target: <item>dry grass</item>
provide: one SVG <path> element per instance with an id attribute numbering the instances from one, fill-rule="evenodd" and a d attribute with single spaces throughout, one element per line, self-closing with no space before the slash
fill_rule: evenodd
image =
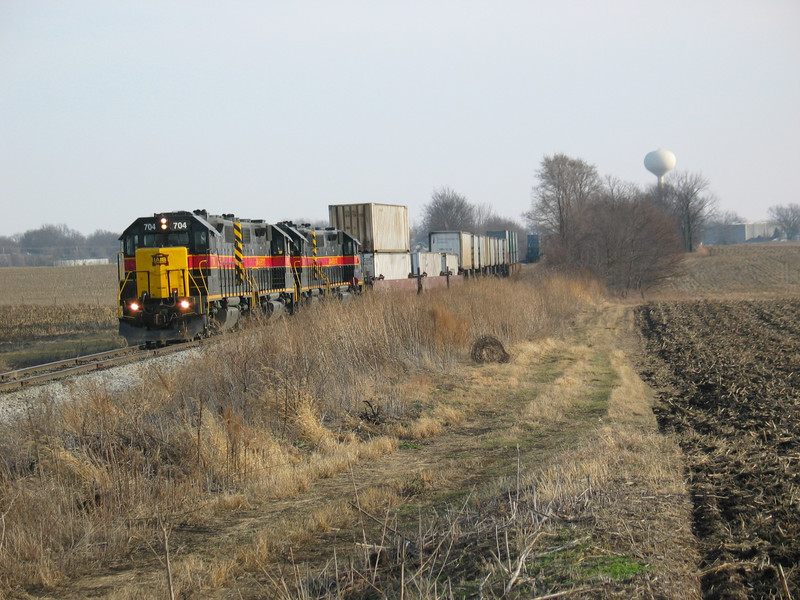
<path id="1" fill-rule="evenodd" d="M 313 481 L 344 471 L 360 461 L 373 460 L 397 448 L 396 434 L 422 439 L 461 419 L 457 404 L 438 406 L 424 380 L 455 372 L 468 356 L 471 341 L 480 334 L 493 335 L 508 345 L 559 330 L 585 303 L 595 301 L 593 283 L 557 278 L 529 283 L 495 280 L 468 283 L 460 289 L 414 296 L 385 294 L 368 296 L 347 305 L 325 303 L 291 318 L 247 329 L 205 348 L 203 356 L 172 373 L 155 369 L 144 372 L 141 388 L 113 396 L 101 388 L 75 389 L 71 403 L 55 404 L 45 396 L 18 421 L 0 424 L 0 514 L 4 518 L 0 551 L 0 585 L 53 585 L 128 555 L 159 548 L 162 522 L 178 530 L 184 525 L 202 523 L 227 510 L 235 511 L 303 493 Z M 211 565 L 199 562 L 181 572 L 190 586 L 224 585 L 231 575 L 224 563 Z M 265 542 L 244 564 L 257 565 L 276 549 Z M 311 529 L 331 527 L 332 516 L 321 515 Z M 395 492 L 390 490 L 375 505 L 392 504 Z"/>
<path id="2" fill-rule="evenodd" d="M 283 582 L 288 597 L 369 598 L 376 590 L 378 596 L 432 600 L 457 597 L 506 598 L 584 597 L 591 598 L 697 598 L 699 590 L 689 502 L 684 483 L 679 450 L 674 441 L 659 435 L 651 409 L 652 398 L 623 353 L 614 348 L 614 339 L 606 330 L 626 325 L 612 321 L 600 324 L 600 333 L 573 345 L 551 340 L 541 345 L 555 351 L 563 376 L 554 375 L 547 365 L 519 361 L 500 371 L 493 366 L 481 381 L 491 389 L 520 380 L 528 408 L 511 429 L 493 438 L 495 444 L 516 443 L 519 460 L 514 475 L 497 479 L 430 517 L 420 516 L 418 524 L 397 535 L 396 513 L 381 505 L 374 509 L 384 519 L 383 536 L 367 545 L 371 550 L 342 570 L 328 566 L 301 579 Z M 519 449 L 548 430 L 552 431 L 548 447 L 565 443 L 557 453 Z M 542 411 L 530 407 L 551 402 L 558 410 Z M 527 391 L 528 380 L 541 377 L 546 380 Z M 317 596 L 320 582 L 330 582 L 326 592 Z"/>

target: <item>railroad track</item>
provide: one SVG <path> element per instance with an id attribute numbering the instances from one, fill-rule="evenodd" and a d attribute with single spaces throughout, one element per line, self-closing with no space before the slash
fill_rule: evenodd
<path id="1" fill-rule="evenodd" d="M 120 348 L 112 350 L 10 371 L 0 374 L 0 393 L 13 391 L 69 377 L 140 361 L 146 358 L 165 355 L 199 345 L 200 341 L 195 341 L 148 350 L 145 346 Z"/>

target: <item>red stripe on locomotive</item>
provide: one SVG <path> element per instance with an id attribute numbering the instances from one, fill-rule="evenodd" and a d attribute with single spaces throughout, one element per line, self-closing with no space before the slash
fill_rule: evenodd
<path id="1" fill-rule="evenodd" d="M 235 256 L 201 255 L 190 255 L 188 258 L 188 267 L 193 270 L 206 269 L 215 269 L 219 268 L 228 269 L 234 269 L 236 264 Z M 291 264 L 289 256 L 246 256 L 242 258 L 244 266 L 249 269 L 268 268 L 289 268 Z M 128 257 L 124 261 L 125 272 L 136 271 L 136 259 Z M 342 264 L 355 264 L 351 262 Z"/>

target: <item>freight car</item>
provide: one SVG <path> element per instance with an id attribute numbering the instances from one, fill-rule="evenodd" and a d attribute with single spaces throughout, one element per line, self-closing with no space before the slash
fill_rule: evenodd
<path id="1" fill-rule="evenodd" d="M 262 220 L 240 219 L 231 214 L 211 215 L 202 210 L 161 213 L 135 220 L 122 234 L 119 267 L 119 332 L 131 344 L 153 344 L 188 339 L 233 327 L 243 314 L 256 312 L 273 317 L 294 310 L 301 304 L 330 294 L 346 299 L 359 290 L 361 274 L 359 241 L 348 233 L 332 228 L 318 228 L 286 222 L 269 224 Z"/>
<path id="2" fill-rule="evenodd" d="M 429 233 L 429 246 L 432 252 L 441 252 L 452 253 L 458 256 L 458 273 L 469 277 L 483 275 L 497 275 L 508 276 L 519 267 L 517 249 L 517 236 L 516 232 L 505 230 L 499 231 L 489 231 L 485 235 L 462 231 L 435 231 Z"/>

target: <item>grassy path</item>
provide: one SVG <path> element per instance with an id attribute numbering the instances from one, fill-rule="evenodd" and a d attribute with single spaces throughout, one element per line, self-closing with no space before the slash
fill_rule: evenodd
<path id="1" fill-rule="evenodd" d="M 437 382 L 430 413 L 443 428 L 438 434 L 403 441 L 394 452 L 318 481 L 294 499 L 255 502 L 170 532 L 171 569 L 176 597 L 206 598 L 321 597 L 339 598 L 400 597 L 434 598 L 443 597 L 535 597 L 553 593 L 571 597 L 697 598 L 696 557 L 690 526 L 690 508 L 683 483 L 681 457 L 675 445 L 657 432 L 649 390 L 637 376 L 629 358 L 638 351 L 630 307 L 609 304 L 582 316 L 562 339 L 546 339 L 511 347 L 512 360 L 508 364 L 463 365 L 457 377 Z M 135 556 L 114 571 L 76 581 L 68 587 L 30 594 L 38 598 L 169 598 L 162 550 L 155 547 L 149 555 Z"/>

